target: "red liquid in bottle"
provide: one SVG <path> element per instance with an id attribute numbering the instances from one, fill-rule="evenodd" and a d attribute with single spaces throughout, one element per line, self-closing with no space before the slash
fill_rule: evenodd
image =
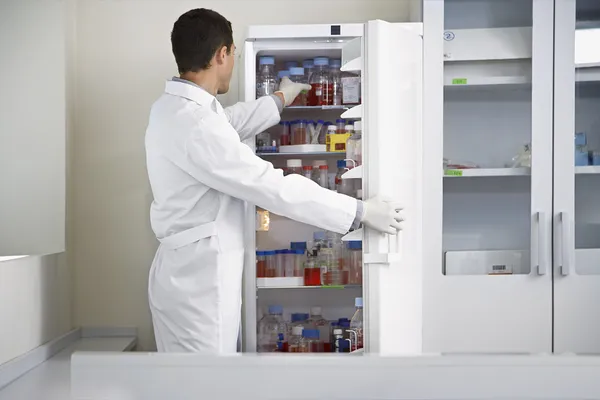
<path id="1" fill-rule="evenodd" d="M 263 261 L 257 261 L 257 278 L 265 278 L 266 276 L 266 261 L 262 260 Z"/>
<path id="2" fill-rule="evenodd" d="M 321 284 L 321 269 L 318 267 L 314 268 L 305 268 L 304 271 L 304 285 L 307 286 L 320 286 Z"/>
<path id="3" fill-rule="evenodd" d="M 311 90 L 308 97 L 308 105 L 313 106 L 322 106 L 331 105 L 333 102 L 333 85 L 329 83 L 325 82 L 326 83 L 315 83 L 311 84 Z"/>

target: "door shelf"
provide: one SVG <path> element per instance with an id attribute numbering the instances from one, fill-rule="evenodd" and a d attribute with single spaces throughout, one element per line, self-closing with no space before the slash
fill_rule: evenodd
<path id="1" fill-rule="evenodd" d="M 484 77 L 462 78 L 456 78 L 446 77 L 444 80 L 444 86 L 448 88 L 452 88 L 455 90 L 460 90 L 461 88 L 478 87 L 478 88 L 499 86 L 500 87 L 506 87 L 530 85 L 531 83 L 531 79 L 524 76 L 499 76 L 497 77 Z"/>
<path id="2" fill-rule="evenodd" d="M 349 119 L 362 119 L 363 111 L 363 106 L 362 104 L 353 107 L 346 111 L 341 115 L 342 118 Z"/>
<path id="3" fill-rule="evenodd" d="M 595 166 L 576 166 L 575 169 L 575 173 L 578 174 L 600 174 L 600 166 L 599 166 L 593 165 Z"/>
<path id="4" fill-rule="evenodd" d="M 335 157 L 344 158 L 346 154 L 342 152 L 299 152 L 295 153 L 256 153 L 257 156 L 262 157 L 288 157 L 292 156 L 301 157 L 312 157 L 316 156 L 323 157 L 321 156 L 330 157 Z"/>
<path id="5" fill-rule="evenodd" d="M 351 169 L 342 175 L 342 179 L 362 179 L 363 175 L 363 166 L 361 165 L 359 166 Z"/>
<path id="6" fill-rule="evenodd" d="M 347 71 L 348 72 L 352 72 L 361 71 L 362 67 L 362 57 L 358 57 L 358 58 L 353 59 L 346 63 L 346 64 L 342 65 L 341 70 L 343 72 Z"/>
<path id="7" fill-rule="evenodd" d="M 284 110 L 290 110 L 288 111 L 295 110 L 349 110 L 350 108 L 349 106 L 339 105 L 332 105 L 330 106 L 293 106 L 285 107 Z"/>
<path id="8" fill-rule="evenodd" d="M 473 168 L 471 169 L 450 169 L 444 170 L 444 178 L 457 178 L 480 177 L 505 177 L 530 176 L 530 168 Z"/>

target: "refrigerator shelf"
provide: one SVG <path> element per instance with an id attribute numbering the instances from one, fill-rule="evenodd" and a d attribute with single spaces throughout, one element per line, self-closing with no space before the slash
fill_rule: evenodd
<path id="1" fill-rule="evenodd" d="M 593 165 L 595 166 L 579 166 L 575 167 L 575 173 L 578 174 L 600 174 L 600 166 L 599 166 Z"/>
<path id="2" fill-rule="evenodd" d="M 325 290 L 329 289 L 330 290 L 356 289 L 362 288 L 362 285 L 332 285 L 328 286 L 257 286 L 257 290 L 271 290 L 275 289 L 284 290 L 290 290 L 288 289 L 299 290 L 306 289 L 311 290 L 320 289 Z"/>
<path id="3" fill-rule="evenodd" d="M 350 109 L 350 106 L 338 105 L 332 105 L 330 106 L 293 106 L 285 107 L 284 110 L 337 110 L 346 110 Z"/>
<path id="4" fill-rule="evenodd" d="M 320 156 L 335 157 L 339 157 L 344 158 L 347 153 L 341 152 L 328 152 L 306 152 L 284 153 L 256 153 L 257 156 L 262 157 L 276 157 L 297 156 Z"/>

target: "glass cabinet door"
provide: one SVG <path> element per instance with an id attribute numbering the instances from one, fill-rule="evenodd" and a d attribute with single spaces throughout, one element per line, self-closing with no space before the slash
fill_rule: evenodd
<path id="1" fill-rule="evenodd" d="M 523 0 L 444 0 L 443 208 L 441 269 L 434 279 L 433 290 L 437 298 L 436 327 L 439 332 L 434 349 L 443 352 L 541 352 L 551 350 L 551 255 L 552 105 L 553 1 Z"/>
<path id="2" fill-rule="evenodd" d="M 555 131 L 554 207 L 555 211 L 554 237 L 555 293 L 554 297 L 555 317 L 555 352 L 600 353 L 600 24 L 600 2 L 593 0 L 556 0 L 556 22 Z"/>

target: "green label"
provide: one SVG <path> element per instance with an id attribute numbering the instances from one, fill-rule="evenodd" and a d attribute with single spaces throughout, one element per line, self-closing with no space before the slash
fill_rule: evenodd
<path id="1" fill-rule="evenodd" d="M 467 83 L 467 79 L 465 78 L 455 78 L 453 79 L 452 80 L 452 85 L 466 85 Z"/>
<path id="2" fill-rule="evenodd" d="M 463 175 L 463 171 L 462 170 L 454 169 L 448 169 L 446 170 L 445 171 L 445 175 L 448 176 L 461 176 Z"/>
<path id="3" fill-rule="evenodd" d="M 343 289 L 346 287 L 342 285 L 323 285 L 322 288 L 333 289 Z"/>

